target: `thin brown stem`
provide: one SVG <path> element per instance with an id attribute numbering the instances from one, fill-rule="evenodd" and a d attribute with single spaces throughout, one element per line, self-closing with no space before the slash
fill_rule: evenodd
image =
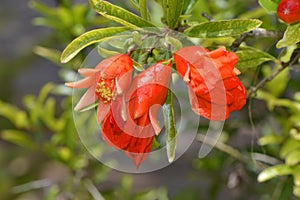
<path id="1" fill-rule="evenodd" d="M 253 95 L 255 96 L 258 90 L 264 87 L 267 83 L 271 81 L 276 77 L 285 69 L 295 64 L 300 58 L 300 47 L 296 49 L 295 49 L 293 53 L 289 62 L 285 63 L 283 63 L 281 67 L 275 71 L 269 76 L 260 81 L 256 86 L 251 88 L 250 92 L 248 93 L 248 97 L 252 96 Z"/>

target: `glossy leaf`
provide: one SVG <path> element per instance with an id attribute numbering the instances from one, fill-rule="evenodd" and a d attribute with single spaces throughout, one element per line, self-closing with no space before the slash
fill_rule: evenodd
<path id="1" fill-rule="evenodd" d="M 289 25 L 286 30 L 282 39 L 278 42 L 276 46 L 277 48 L 281 48 L 293 45 L 299 42 L 300 40 L 300 23 L 296 23 L 296 24 Z"/>
<path id="2" fill-rule="evenodd" d="M 267 168 L 260 173 L 258 177 L 258 181 L 261 182 L 263 182 L 279 176 L 288 175 L 292 174 L 293 172 L 292 168 L 286 165 L 278 165 L 274 166 Z"/>
<path id="3" fill-rule="evenodd" d="M 61 63 L 65 63 L 69 61 L 73 58 L 83 49 L 88 46 L 101 41 L 106 38 L 125 31 L 129 29 L 125 27 L 111 27 L 109 28 L 105 28 L 93 30 L 85 33 L 74 40 L 66 47 L 61 56 Z"/>
<path id="4" fill-rule="evenodd" d="M 262 23 L 260 20 L 253 19 L 245 20 L 239 19 L 235 19 L 233 20 L 223 20 L 211 22 L 204 22 L 190 28 L 186 29 L 185 33 L 192 37 L 207 38 L 227 37 L 231 36 L 235 36 L 252 30 L 259 27 Z"/>
<path id="5" fill-rule="evenodd" d="M 95 10 L 97 12 L 103 16 L 109 19 L 124 25 L 125 26 L 135 29 L 139 29 L 143 27 L 153 27 L 155 26 L 151 23 L 132 13 L 122 8 L 112 4 L 106 1 L 100 0 L 90 0 L 90 2 L 92 6 Z"/>
<path id="6" fill-rule="evenodd" d="M 169 28 L 173 28 L 177 27 L 179 18 L 182 12 L 184 5 L 184 1 L 182 0 L 162 0 L 162 4 L 165 16 L 164 15 L 167 24 Z"/>
<path id="7" fill-rule="evenodd" d="M 197 2 L 197 0 L 184 0 L 184 4 L 182 13 L 185 14 L 189 13 Z"/>
<path id="8" fill-rule="evenodd" d="M 273 60 L 271 61 L 279 62 L 276 58 L 269 54 L 265 52 L 258 49 L 253 48 L 249 47 L 240 47 L 238 51 L 235 53 L 237 54 L 239 58 L 238 62 L 236 66 L 241 72 L 245 72 L 251 68 L 254 68 L 260 65 L 265 62 L 269 61 Z"/>
<path id="9" fill-rule="evenodd" d="M 261 7 L 262 7 L 268 12 L 272 13 L 276 13 L 278 5 L 279 4 L 272 0 L 260 0 L 258 1 Z"/>
<path id="10" fill-rule="evenodd" d="M 176 138 L 177 132 L 176 127 L 176 123 L 174 111 L 174 99 L 173 93 L 169 90 L 167 98 L 165 103 L 163 107 L 164 121 L 164 122 L 166 129 L 166 140 L 167 152 L 168 160 L 170 163 L 174 161 L 175 157 L 176 145 Z"/>

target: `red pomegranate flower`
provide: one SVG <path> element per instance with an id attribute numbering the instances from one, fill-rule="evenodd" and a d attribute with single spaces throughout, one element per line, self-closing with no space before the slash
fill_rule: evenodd
<path id="1" fill-rule="evenodd" d="M 153 138 L 155 135 L 160 133 L 160 128 L 156 119 L 157 113 L 161 105 L 164 103 L 167 96 L 169 83 L 171 74 L 171 63 L 165 66 L 163 62 L 159 62 L 143 71 L 143 72 L 136 76 L 130 88 L 126 93 L 126 119 L 121 116 L 121 112 L 123 103 L 121 103 L 123 97 L 119 97 L 118 101 L 115 101 L 108 115 L 104 120 L 102 127 L 102 135 L 106 142 L 118 149 L 124 150 L 128 157 L 134 160 L 134 162 L 137 167 L 144 161 L 151 150 Z"/>
<path id="2" fill-rule="evenodd" d="M 289 24 L 296 23 L 294 22 L 300 21 L 300 1 L 298 0 L 282 0 L 279 4 L 277 9 L 277 13 L 278 17 L 286 23 Z"/>
<path id="3" fill-rule="evenodd" d="M 230 112 L 241 109 L 246 104 L 246 90 L 236 75 L 240 72 L 235 68 L 238 58 L 236 54 L 228 51 L 223 47 L 220 48 L 211 52 L 199 46 L 190 46 L 180 49 L 175 53 L 174 57 L 178 73 L 188 85 L 191 105 L 194 112 L 210 120 L 224 120 L 228 118 Z"/>
<path id="4" fill-rule="evenodd" d="M 78 81 L 66 83 L 67 86 L 74 88 L 89 88 L 86 92 L 81 98 L 77 105 L 75 106 L 75 110 L 79 110 L 99 100 L 98 104 L 98 108 L 97 112 L 98 122 L 101 123 L 109 111 L 111 104 L 112 100 L 116 99 L 116 96 L 121 94 L 127 89 L 131 82 L 132 76 L 131 70 L 133 66 L 131 58 L 126 54 L 118 54 L 100 62 L 94 69 L 90 68 L 82 68 L 77 71 L 85 78 Z"/>

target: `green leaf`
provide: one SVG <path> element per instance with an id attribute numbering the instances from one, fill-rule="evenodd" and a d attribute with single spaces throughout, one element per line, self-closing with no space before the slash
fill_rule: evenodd
<path id="1" fill-rule="evenodd" d="M 286 160 L 285 160 L 287 165 L 292 166 L 298 164 L 300 161 L 300 148 L 299 150 L 293 151 L 287 155 Z"/>
<path id="2" fill-rule="evenodd" d="M 85 33 L 74 40 L 66 47 L 61 56 L 61 63 L 65 63 L 69 61 L 73 58 L 84 48 L 90 45 L 101 41 L 107 37 L 108 37 L 125 31 L 129 29 L 125 27 L 111 27 L 109 28 L 105 28 L 93 30 Z"/>
<path id="3" fill-rule="evenodd" d="M 155 26 L 151 23 L 128 11 L 122 8 L 112 4 L 106 1 L 100 0 L 90 0 L 90 2 L 92 6 L 95 10 L 97 12 L 103 16 L 109 19 L 124 25 L 125 26 L 135 29 L 139 29 L 143 27 L 153 27 Z"/>
<path id="4" fill-rule="evenodd" d="M 242 72 L 244 72 L 250 69 L 251 68 L 255 68 L 265 62 L 270 61 L 279 62 L 276 58 L 269 54 L 265 52 L 258 49 L 253 48 L 249 47 L 240 47 L 236 53 L 237 54 L 239 59 L 237 64 L 236 67 Z"/>
<path id="5" fill-rule="evenodd" d="M 61 52 L 55 49 L 46 48 L 41 46 L 35 46 L 33 50 L 35 54 L 36 54 L 47 59 L 52 62 L 59 66 L 62 65 L 60 61 L 60 58 Z"/>
<path id="6" fill-rule="evenodd" d="M 282 143 L 283 139 L 283 137 L 279 135 L 273 134 L 269 135 L 267 135 L 260 138 L 258 142 L 261 146 L 273 144 L 278 144 Z"/>
<path id="7" fill-rule="evenodd" d="M 281 158 L 285 158 L 288 154 L 294 151 L 299 149 L 300 151 L 300 141 L 299 141 L 292 139 L 289 138 L 284 144 L 281 149 L 280 152 L 280 156 Z"/>
<path id="8" fill-rule="evenodd" d="M 300 40 L 300 23 L 296 23 L 296 24 L 289 25 L 286 30 L 283 37 L 276 45 L 277 48 L 281 48 L 293 45 L 299 42 Z"/>
<path id="9" fill-rule="evenodd" d="M 260 20 L 252 19 L 247 20 L 239 19 L 234 19 L 232 20 L 223 20 L 211 22 L 207 22 L 201 23 L 197 25 L 187 29 L 185 31 L 190 37 L 209 38 L 225 37 L 234 36 L 244 33 L 259 27 L 262 23 Z"/>
<path id="10" fill-rule="evenodd" d="M 189 13 L 193 8 L 194 6 L 197 2 L 197 0 L 184 0 L 184 4 L 182 13 L 185 14 Z"/>
<path id="11" fill-rule="evenodd" d="M 8 119 L 11 122 L 18 128 L 29 128 L 30 125 L 28 117 L 26 113 L 26 112 L 23 111 L 19 109 L 13 105 L 0 101 L 0 116 L 4 116 L 3 117 Z"/>
<path id="12" fill-rule="evenodd" d="M 26 132 L 21 131 L 17 130 L 5 130 L 1 132 L 1 137 L 2 139 L 17 145 L 28 148 L 33 148 L 35 145 L 32 139 L 33 138 L 29 138 Z"/>
<path id="13" fill-rule="evenodd" d="M 170 163 L 174 161 L 175 157 L 176 145 L 176 133 L 177 135 L 176 127 L 176 123 L 174 111 L 174 94 L 169 90 L 167 98 L 165 103 L 163 106 L 164 123 L 166 128 L 166 140 L 167 152 L 168 160 Z"/>
<path id="14" fill-rule="evenodd" d="M 183 46 L 180 40 L 177 39 L 173 37 L 167 35 L 165 38 L 166 42 L 172 46 L 173 48 L 172 52 L 173 51 L 174 52 L 178 50 L 183 47 Z"/>
<path id="15" fill-rule="evenodd" d="M 173 28 L 177 27 L 179 18 L 182 12 L 184 5 L 184 1 L 182 0 L 162 0 L 162 4 L 165 16 L 164 16 L 166 21 L 169 28 Z"/>
<path id="16" fill-rule="evenodd" d="M 139 5 L 139 0 L 129 0 L 133 7 L 138 11 L 140 10 Z"/>
<path id="17" fill-rule="evenodd" d="M 149 11 L 147 5 L 147 0 L 139 0 L 139 10 L 141 15 L 143 19 L 147 20 L 151 20 L 150 19 Z"/>
<path id="18" fill-rule="evenodd" d="M 260 173 L 258 177 L 258 181 L 261 182 L 263 182 L 279 176 L 288 175 L 292 174 L 293 172 L 292 168 L 286 165 L 281 164 L 283 165 L 278 165 L 267 168 Z"/>
<path id="19" fill-rule="evenodd" d="M 266 84 L 266 88 L 276 97 L 280 97 L 285 90 L 288 84 L 289 76 L 289 70 L 290 69 L 286 68 L 271 81 Z M 264 66 L 263 71 L 266 77 L 271 75 L 271 73 L 268 73 L 268 75 L 264 72 L 266 72 L 266 70 L 272 71 L 266 66 Z M 276 67 L 279 68 L 280 66 Z"/>
<path id="20" fill-rule="evenodd" d="M 277 11 L 278 3 L 274 2 L 276 1 L 270 0 L 260 0 L 258 1 L 260 5 L 260 6 L 266 10 L 268 12 L 272 13 L 276 13 Z"/>

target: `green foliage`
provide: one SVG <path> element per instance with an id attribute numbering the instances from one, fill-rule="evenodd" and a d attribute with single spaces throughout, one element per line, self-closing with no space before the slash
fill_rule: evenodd
<path id="1" fill-rule="evenodd" d="M 90 0 L 90 2 L 93 8 L 100 14 L 104 17 L 117 22 L 121 24 L 130 28 L 136 29 L 140 29 L 142 27 L 153 27 L 154 25 L 147 21 L 128 11 L 120 7 L 114 5 L 106 1 L 98 0 Z"/>
<path id="2" fill-rule="evenodd" d="M 277 48 L 281 48 L 293 45 L 299 42 L 300 42 L 300 31 L 299 33 L 300 27 L 300 23 L 295 23 L 297 24 L 289 25 L 287 28 L 285 32 L 283 37 L 276 45 Z"/>
<path id="3" fill-rule="evenodd" d="M 135 69 L 142 72 L 146 66 L 161 60 L 170 59 L 173 52 L 185 46 L 197 43 L 209 49 L 214 49 L 219 46 L 232 47 L 233 43 L 245 36 L 241 45 L 236 47 L 239 60 L 236 67 L 242 72 L 242 81 L 248 86 L 249 92 L 262 80 L 267 81 L 249 96 L 261 101 L 253 101 L 251 117 L 254 125 L 259 124 L 257 138 L 252 137 L 251 144 L 257 141 L 258 145 L 239 146 L 240 140 L 230 140 L 244 135 L 243 131 L 251 128 L 242 111 L 231 118 L 225 126 L 226 140 L 218 142 L 213 153 L 207 158 L 194 160 L 193 167 L 200 173 L 209 174 L 209 181 L 204 189 L 197 187 L 188 187 L 182 191 L 177 191 L 173 199 L 216 199 L 219 191 L 224 191 L 225 185 L 229 185 L 231 179 L 235 180 L 235 189 L 241 193 L 240 199 L 250 198 L 257 199 L 292 199 L 292 192 L 295 196 L 300 197 L 300 101 L 298 69 L 299 61 L 296 57 L 300 39 L 300 23 L 286 26 L 274 19 L 279 0 L 259 0 L 259 8 L 256 0 L 245 1 L 237 0 L 220 1 L 172 0 L 158 0 L 154 1 L 134 0 L 122 2 L 122 7 L 103 0 L 90 0 L 90 4 L 75 4 L 70 0 L 60 0 L 54 8 L 38 1 L 31 1 L 28 5 L 42 15 L 32 20 L 35 25 L 44 26 L 54 29 L 53 35 L 46 43 L 33 49 L 35 53 L 60 66 L 59 75 L 63 82 L 72 81 L 77 73 L 73 72 L 80 67 L 87 53 L 83 49 L 91 45 L 97 45 L 99 56 L 108 57 L 117 53 L 131 53 Z M 15 154 L 20 157 L 24 155 L 31 163 L 31 157 L 39 157 L 32 165 L 27 175 L 18 176 L 9 171 L 0 172 L 0 182 L 6 182 L 5 186 L 0 185 L 0 197 L 3 193 L 11 199 L 23 199 L 21 192 L 43 193 L 41 199 L 55 199 L 67 196 L 71 199 L 101 199 L 103 195 L 107 199 L 155 199 L 164 200 L 169 199 L 167 188 L 158 186 L 137 192 L 131 175 L 124 176 L 118 185 L 108 189 L 103 189 L 101 183 L 108 178 L 109 169 L 90 158 L 77 137 L 72 115 L 71 90 L 63 85 L 48 83 L 43 87 L 38 95 L 24 95 L 22 107 L 0 100 L 0 117 L 5 120 L 0 132 L 0 139 L 14 149 L 21 149 L 22 153 L 1 153 L 1 157 L 5 157 L 5 161 L 0 160 L 0 165 L 11 167 Z M 172 94 L 170 93 L 164 108 L 167 154 L 170 163 L 175 159 L 176 129 Z M 50 163 L 59 163 L 66 171 L 67 177 L 58 182 L 54 182 L 44 189 L 34 188 L 36 182 L 32 181 L 41 177 L 39 169 Z M 16 194 L 6 195 L 12 185 L 23 184 L 13 190 Z M 161 147 L 160 140 L 154 140 L 153 149 Z M 201 12 L 206 12 L 211 21 L 202 16 Z M 126 7 L 129 2 L 137 12 L 131 12 L 132 8 Z M 95 108 L 98 104 L 94 104 L 81 111 Z M 69 44 L 62 53 L 57 48 L 64 47 Z M 171 32 L 175 30 L 181 32 L 180 36 Z M 97 153 L 101 154 L 102 148 L 96 148 Z M 262 156 L 263 160 L 249 154 Z M 200 126 L 208 127 L 204 121 Z M 203 198 L 202 192 L 209 197 Z M 190 174 L 195 180 L 196 174 Z M 283 34 L 282 40 L 277 38 Z M 1 146 L 1 152 L 6 148 Z M 282 69 L 286 64 L 290 65 Z"/>
<path id="4" fill-rule="evenodd" d="M 235 36 L 244 33 L 259 27 L 262 23 L 261 21 L 252 19 L 253 20 L 246 20 L 236 19 L 234 20 L 223 20 L 211 22 L 206 22 L 198 24 L 192 27 L 185 30 L 186 34 L 191 37 L 208 38 L 226 37 Z"/>
<path id="5" fill-rule="evenodd" d="M 275 1 L 277 0 L 260 0 L 258 1 L 260 5 L 260 6 L 264 8 L 267 12 L 274 13 L 276 13 L 277 12 L 278 2 Z"/>
<path id="6" fill-rule="evenodd" d="M 255 48 L 249 47 L 240 47 L 236 52 L 239 58 L 238 62 L 236 67 L 242 72 L 247 72 L 247 70 L 252 70 L 259 66 L 260 65 L 268 61 L 273 61 L 279 63 L 279 61 L 274 57 L 266 52 L 260 50 Z"/>
<path id="7" fill-rule="evenodd" d="M 61 56 L 61 62 L 65 63 L 69 61 L 78 54 L 81 50 L 90 45 L 96 43 L 98 43 L 110 36 L 123 32 L 128 29 L 124 27 L 109 27 L 111 28 L 106 28 L 93 30 L 85 33 L 74 40 L 66 47 Z"/>

